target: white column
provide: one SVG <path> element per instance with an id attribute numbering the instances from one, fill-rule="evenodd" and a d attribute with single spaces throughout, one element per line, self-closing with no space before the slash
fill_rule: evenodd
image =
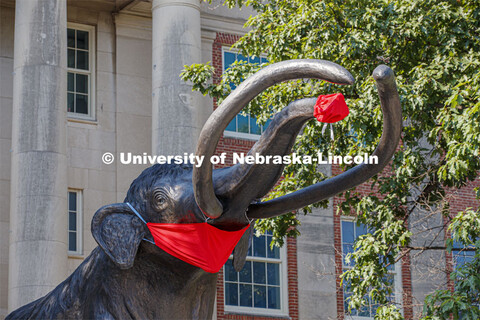
<path id="1" fill-rule="evenodd" d="M 154 0 L 152 6 L 152 90 L 152 152 L 156 154 L 173 155 L 194 152 L 196 146 L 197 138 L 205 120 L 204 114 L 212 111 L 205 108 L 201 94 L 192 92 L 192 86 L 181 80 L 180 74 L 186 64 L 201 63 L 200 0 Z"/>
<path id="2" fill-rule="evenodd" d="M 67 263 L 67 177 L 66 132 L 66 0 L 16 0 L 14 64 L 11 194 L 9 270 L 9 288 L 8 292 L 9 310 L 13 310 L 43 295 L 51 290 L 66 277 Z"/>

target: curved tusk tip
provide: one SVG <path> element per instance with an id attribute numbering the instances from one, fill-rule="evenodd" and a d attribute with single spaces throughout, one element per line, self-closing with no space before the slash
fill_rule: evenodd
<path id="1" fill-rule="evenodd" d="M 394 73 L 392 69 L 386 65 L 384 65 L 382 64 L 375 68 L 372 75 L 375 80 L 378 81 L 383 81 L 389 79 L 393 79 L 394 75 Z"/>
<path id="2" fill-rule="evenodd" d="M 349 77 L 347 81 L 345 82 L 349 85 L 353 85 L 355 82 L 355 81 L 354 77 L 350 74 L 349 73 Z"/>
<path id="3" fill-rule="evenodd" d="M 338 73 L 338 80 L 339 78 L 338 84 L 347 85 L 352 85 L 355 83 L 355 79 L 350 72 L 342 67 L 343 71 L 342 69 L 339 75 Z"/>

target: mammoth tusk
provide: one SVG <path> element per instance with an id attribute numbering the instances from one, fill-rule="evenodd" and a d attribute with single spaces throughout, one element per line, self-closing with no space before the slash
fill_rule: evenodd
<path id="1" fill-rule="evenodd" d="M 205 124 L 200 134 L 196 151 L 196 156 L 205 156 L 208 162 L 214 153 L 221 135 L 232 119 L 256 96 L 268 87 L 287 80 L 306 78 L 316 78 L 339 84 L 354 84 L 354 78 L 346 69 L 332 62 L 321 60 L 291 60 L 273 64 L 261 70 L 248 78 L 232 92 L 212 114 Z M 223 212 L 223 206 L 215 194 L 212 176 L 212 165 L 208 163 L 198 168 L 194 167 L 192 178 L 194 193 L 197 204 L 206 216 L 217 219 Z"/>
<path id="2" fill-rule="evenodd" d="M 388 163 L 391 159 L 399 142 L 402 128 L 402 119 L 400 102 L 397 90 L 393 71 L 387 65 L 380 65 L 373 71 L 373 76 L 376 81 L 383 114 L 383 132 L 379 143 L 373 154 L 378 157 L 378 164 L 364 164 L 358 165 L 339 175 L 328 179 L 300 190 L 269 201 L 253 204 L 248 207 L 248 218 L 267 218 L 276 216 L 299 209 L 306 206 L 333 196 L 341 192 L 354 187 L 366 181 L 381 171 Z"/>

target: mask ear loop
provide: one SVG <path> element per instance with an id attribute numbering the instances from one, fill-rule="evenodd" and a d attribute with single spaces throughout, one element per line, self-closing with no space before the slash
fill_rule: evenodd
<path id="1" fill-rule="evenodd" d="M 325 124 L 323 125 L 321 135 L 324 136 L 324 133 L 328 125 L 327 123 L 323 123 Z"/>
<path id="2" fill-rule="evenodd" d="M 126 203 L 130 208 L 136 215 L 139 219 L 147 225 L 147 223 L 144 219 L 139 213 L 130 203 L 126 202 Z M 143 238 L 143 240 L 144 240 L 151 243 L 155 245 L 155 242 L 146 238 Z"/>
<path id="3" fill-rule="evenodd" d="M 332 124 L 330 122 L 330 137 L 333 142 L 334 140 L 334 133 Z M 321 134 L 323 137 L 326 129 L 327 129 L 328 125 L 328 123 L 324 123 L 324 125 L 323 125 Z"/>
<path id="4" fill-rule="evenodd" d="M 247 209 L 246 208 L 244 215 L 245 213 L 245 217 L 248 223 L 251 225 L 254 220 L 255 220 L 254 218 L 250 219 L 249 219 L 247 214 L 248 210 L 248 206 Z"/>
<path id="5" fill-rule="evenodd" d="M 209 223 L 207 222 L 212 219 L 209 217 L 208 217 L 200 208 L 200 212 L 202 213 L 204 220 L 205 223 Z"/>

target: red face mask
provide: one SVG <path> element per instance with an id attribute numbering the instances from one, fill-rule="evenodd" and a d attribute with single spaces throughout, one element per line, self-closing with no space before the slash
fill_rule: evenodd
<path id="1" fill-rule="evenodd" d="M 249 226 L 237 231 L 227 231 L 221 230 L 205 222 L 201 223 L 178 224 L 170 223 L 147 223 L 130 203 L 126 203 L 139 218 L 146 224 L 152 235 L 154 240 L 154 244 L 171 255 L 183 261 L 200 268 L 207 272 L 213 273 L 217 273 L 226 262 L 238 242 Z M 151 242 L 150 240 L 144 239 L 145 240 Z"/>
<path id="2" fill-rule="evenodd" d="M 326 123 L 332 123 L 337 122 L 345 118 L 349 114 L 349 110 L 344 98 L 343 94 L 337 93 L 338 94 L 320 95 L 317 100 L 314 109 L 314 115 L 318 121 Z"/>

